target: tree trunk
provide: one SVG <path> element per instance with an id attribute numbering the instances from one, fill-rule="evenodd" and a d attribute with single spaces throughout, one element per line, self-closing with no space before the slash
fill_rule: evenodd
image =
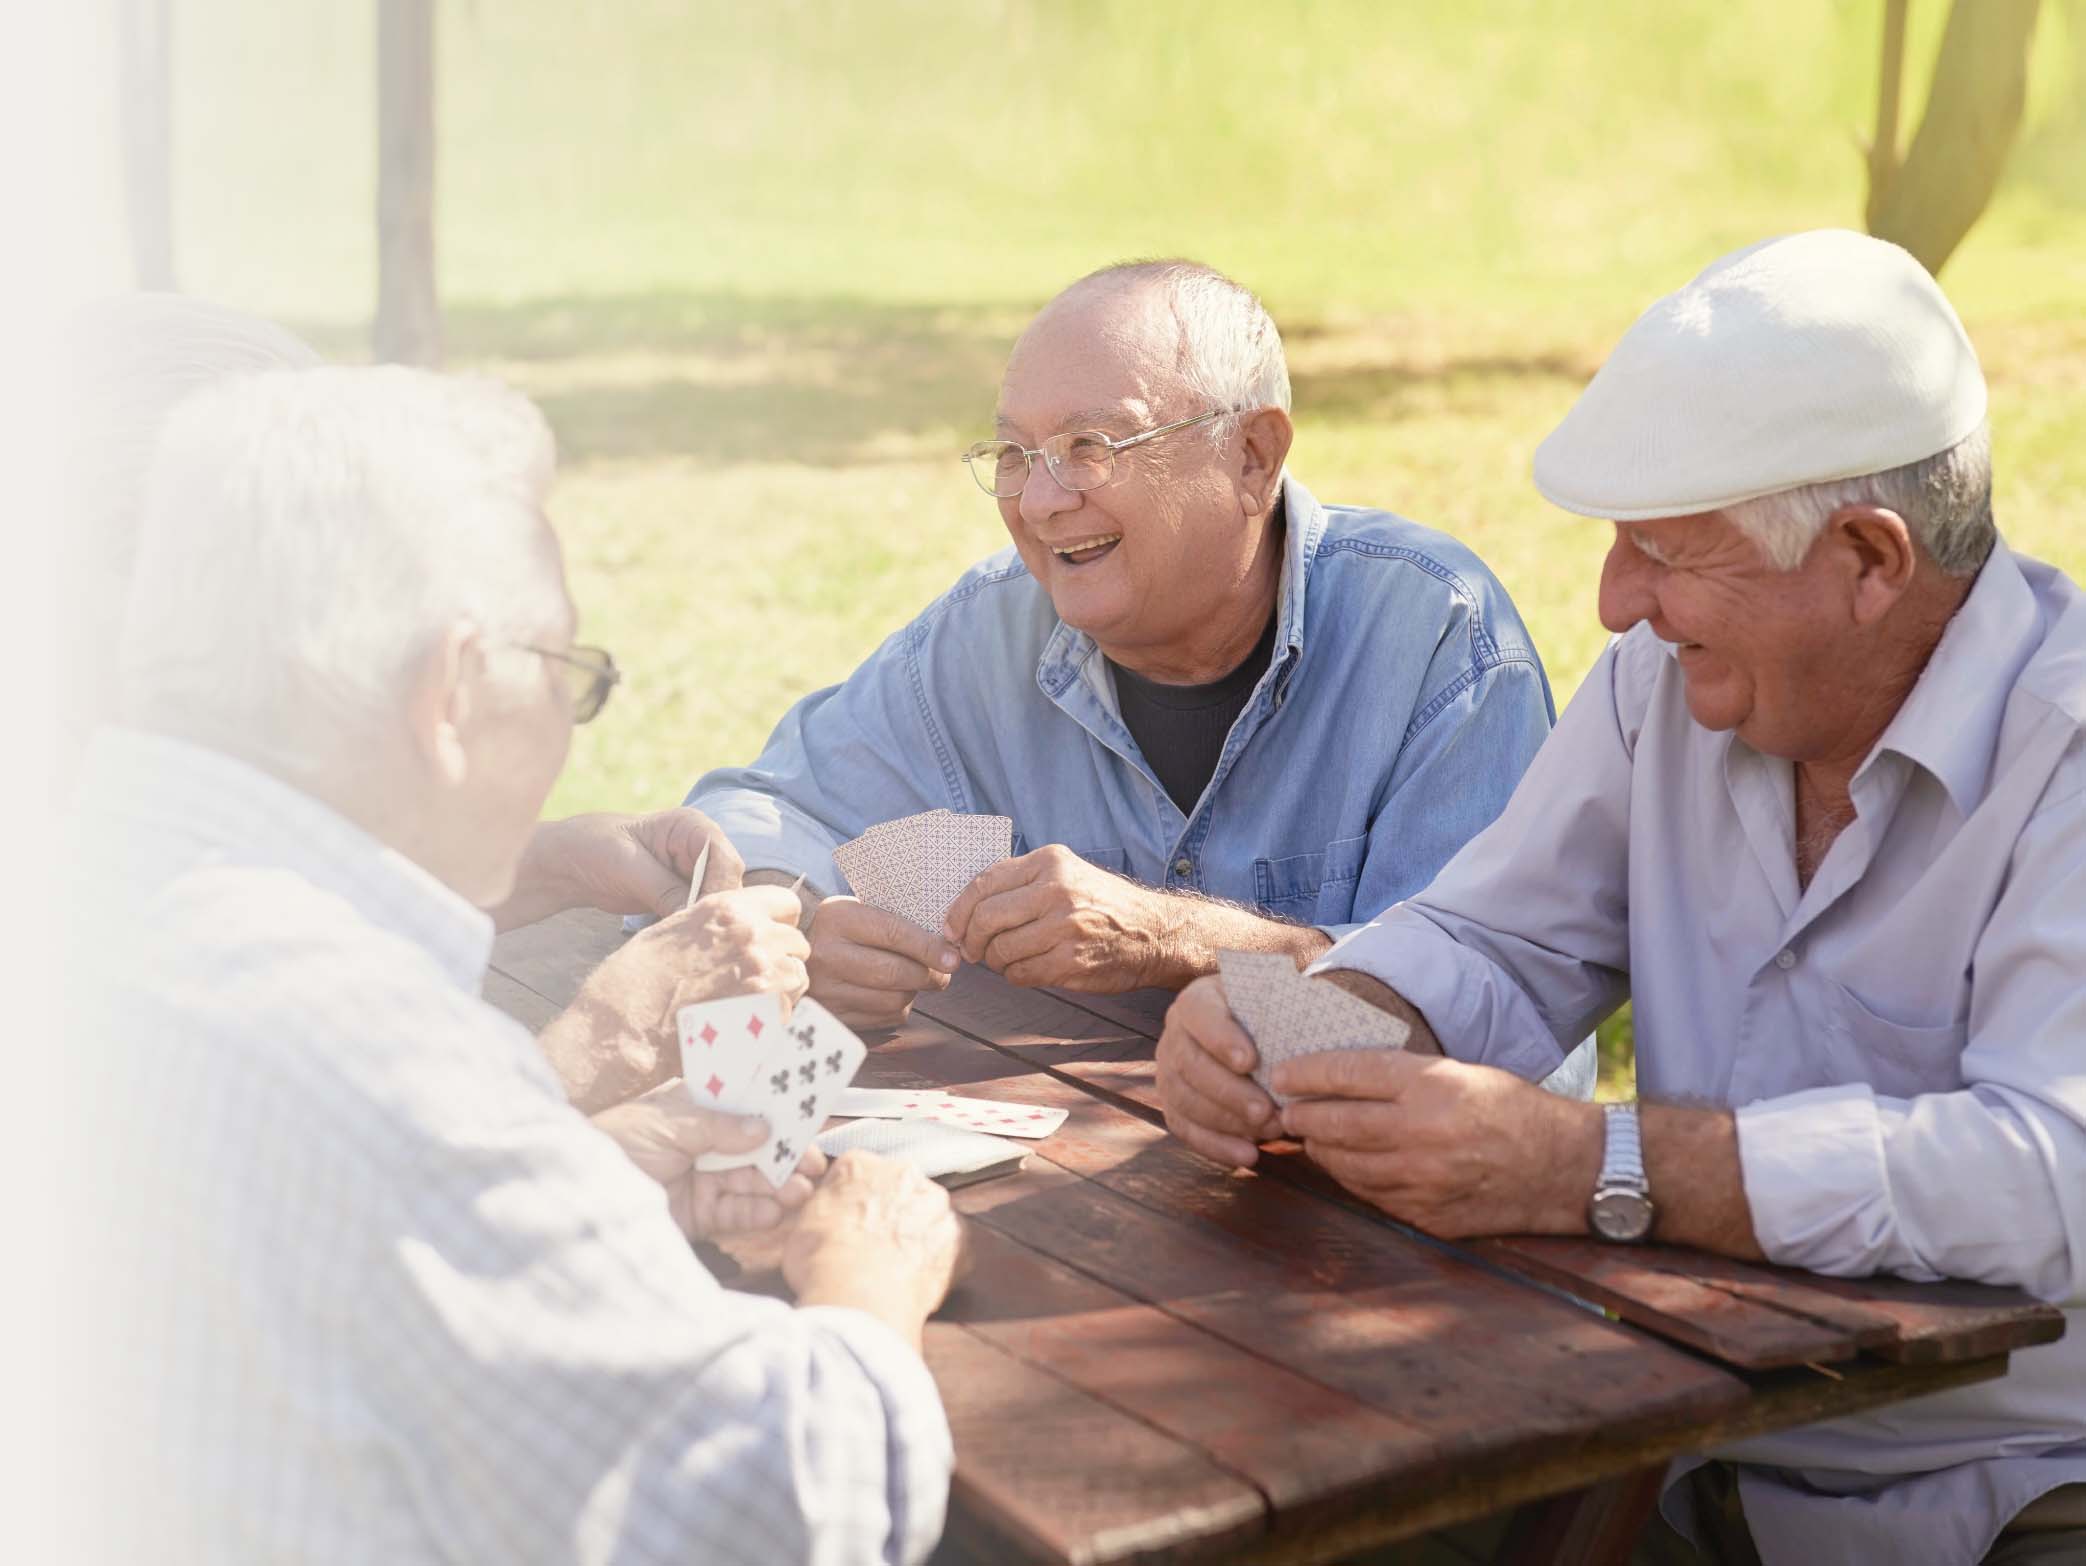
<path id="1" fill-rule="evenodd" d="M 372 347 L 377 359 L 432 366 L 441 359 L 441 323 L 435 272 L 434 223 L 435 132 L 434 79 L 434 0 L 377 0 L 379 288 Z"/>
<path id="2" fill-rule="evenodd" d="M 2025 104 L 2029 48 L 2039 0 L 1956 0 L 1946 24 L 1925 113 L 1906 157 L 1880 198 L 1872 191 L 1869 228 L 1873 234 L 1903 246 L 1937 275 L 1991 200 L 2017 133 Z"/>
<path id="3" fill-rule="evenodd" d="M 126 206 L 134 272 L 139 288 L 170 291 L 175 287 L 171 199 L 171 93 L 170 50 L 171 0 L 119 0 L 119 85 Z"/>

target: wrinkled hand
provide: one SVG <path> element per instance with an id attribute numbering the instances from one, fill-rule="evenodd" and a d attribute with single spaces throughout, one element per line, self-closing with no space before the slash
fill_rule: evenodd
<path id="1" fill-rule="evenodd" d="M 1248 1075 L 1258 1060 L 1252 1042 L 1230 1012 L 1220 976 L 1211 975 L 1190 984 L 1168 1010 L 1156 1053 L 1157 1080 L 1168 1128 L 1197 1152 L 1228 1167 L 1249 1167 L 1257 1160 L 1257 1143 L 1283 1134 L 1277 1105 Z"/>
<path id="2" fill-rule="evenodd" d="M 786 1280 L 802 1304 L 848 1304 L 880 1316 L 917 1344 L 922 1323 L 942 1302 L 964 1262 L 963 1230 L 944 1189 L 910 1166 L 852 1150 L 833 1162 L 800 1212 L 785 1247 L 782 1265 Z"/>
<path id="3" fill-rule="evenodd" d="M 1093 865 L 1062 845 L 1049 845 L 985 869 L 960 895 L 947 914 L 944 931 L 968 960 L 984 964 L 1016 984 L 1028 987 L 1052 986 L 1097 993 L 1115 993 L 1166 982 L 1170 970 L 1175 922 L 1163 895 Z"/>
<path id="4" fill-rule="evenodd" d="M 633 1163 L 665 1189 L 673 1220 L 689 1239 L 710 1239 L 770 1229 L 805 1204 L 826 1168 L 826 1157 L 815 1147 L 808 1149 L 793 1175 L 778 1189 L 753 1166 L 718 1172 L 696 1172 L 694 1162 L 702 1154 L 750 1152 L 764 1142 L 769 1129 L 762 1117 L 737 1115 L 702 1108 L 689 1101 L 682 1080 L 673 1078 L 636 1099 L 594 1114 L 593 1124 L 616 1141 Z"/>
<path id="5" fill-rule="evenodd" d="M 785 887 L 751 887 L 714 894 L 636 934 L 589 975 L 570 1008 L 546 1028 L 540 1040 L 575 1104 L 588 1114 L 626 1100 L 679 1070 L 676 1012 L 691 1002 L 762 992 L 777 993 L 790 1006 L 806 992 L 809 945 L 796 926 L 801 904 Z"/>
<path id="6" fill-rule="evenodd" d="M 890 912 L 874 908 L 851 897 L 832 897 L 819 903 L 812 925 L 809 963 L 810 993 L 844 1022 L 859 1028 L 892 1028 L 904 1023 L 915 997 L 924 990 L 945 990 L 960 960 L 953 944 Z"/>
<path id="7" fill-rule="evenodd" d="M 615 914 L 672 915 L 688 902 L 689 876 L 706 845 L 710 851 L 703 880 L 706 893 L 738 888 L 743 874 L 743 860 L 724 834 L 703 812 L 682 807 L 646 814 L 591 813 L 538 824 L 529 839 L 511 894 L 493 913 L 498 929 L 512 929 L 573 907 L 591 907 Z"/>
<path id="8" fill-rule="evenodd" d="M 1298 1057 L 1276 1067 L 1272 1081 L 1293 1102 L 1281 1113 L 1282 1124 L 1342 1186 L 1400 1220 L 1443 1238 L 1520 1233 L 1581 1233 L 1601 1156 L 1601 1111 L 1597 1105 L 1561 1098 L 1502 1070 L 1400 1051 L 1341 1051 Z"/>

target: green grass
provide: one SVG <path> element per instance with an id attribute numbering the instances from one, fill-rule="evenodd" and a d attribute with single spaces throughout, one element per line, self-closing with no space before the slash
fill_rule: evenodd
<path id="1" fill-rule="evenodd" d="M 762 5 L 508 1 L 442 6 L 440 247 L 454 363 L 502 375 L 540 399 L 560 434 L 564 473 L 553 502 L 587 629 L 632 670 L 627 687 L 577 745 L 553 811 L 674 799 L 701 770 L 751 755 L 787 701 L 838 677 L 969 561 L 1003 542 L 996 516 L 953 459 L 989 418 L 1000 359 L 1028 311 L 1073 275 L 1130 254 L 1193 253 L 1260 289 L 1289 338 L 1299 403 L 1295 470 L 1325 499 L 1380 504 L 1461 534 L 1494 566 L 1524 609 L 1562 699 L 1601 646 L 1592 595 L 1603 530 L 1550 512 L 1527 485 L 1528 457 L 1635 311 L 1723 251 L 1768 233 L 1859 219 L 1862 169 L 1849 132 L 1870 119 L 1879 0 L 1616 0 L 1600 6 L 1334 0 L 1278 8 L 1218 0 L 770 0 Z M 178 31 L 179 251 L 188 288 L 299 321 L 334 352 L 357 353 L 373 291 L 370 6 L 323 0 L 181 0 Z M 1992 377 L 2000 514 L 2015 544 L 2086 574 L 2077 520 L 2086 477 L 2086 2 L 2053 0 L 2043 8 L 2027 127 L 2000 198 L 1944 275 Z M 1913 6 L 1915 111 L 1944 8 Z"/>

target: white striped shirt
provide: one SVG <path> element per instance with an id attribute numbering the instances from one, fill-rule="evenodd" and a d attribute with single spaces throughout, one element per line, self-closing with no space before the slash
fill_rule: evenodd
<path id="1" fill-rule="evenodd" d="M 432 877 L 304 794 L 225 756 L 133 731 L 98 738 L 75 815 L 68 979 L 77 1135 L 96 1152 L 65 1278 L 91 1360 L 70 1383 L 101 1501 L 75 1520 L 116 1558 L 204 1562 L 896 1562 L 922 1559 L 941 1532 L 951 1441 L 934 1385 L 913 1349 L 865 1313 L 804 1308 L 724 1290 L 700 1265 L 668 1216 L 663 1193 L 570 1106 L 528 1032 L 479 1000 L 491 922 Z"/>

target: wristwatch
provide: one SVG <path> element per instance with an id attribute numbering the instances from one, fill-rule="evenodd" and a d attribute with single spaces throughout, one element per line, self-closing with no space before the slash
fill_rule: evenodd
<path id="1" fill-rule="evenodd" d="M 1648 1238 L 1655 1211 L 1643 1165 L 1636 1104 L 1630 1103 L 1604 1105 L 1605 1147 L 1603 1163 L 1589 1206 L 1589 1226 L 1598 1237 L 1614 1242 L 1637 1243 Z"/>

